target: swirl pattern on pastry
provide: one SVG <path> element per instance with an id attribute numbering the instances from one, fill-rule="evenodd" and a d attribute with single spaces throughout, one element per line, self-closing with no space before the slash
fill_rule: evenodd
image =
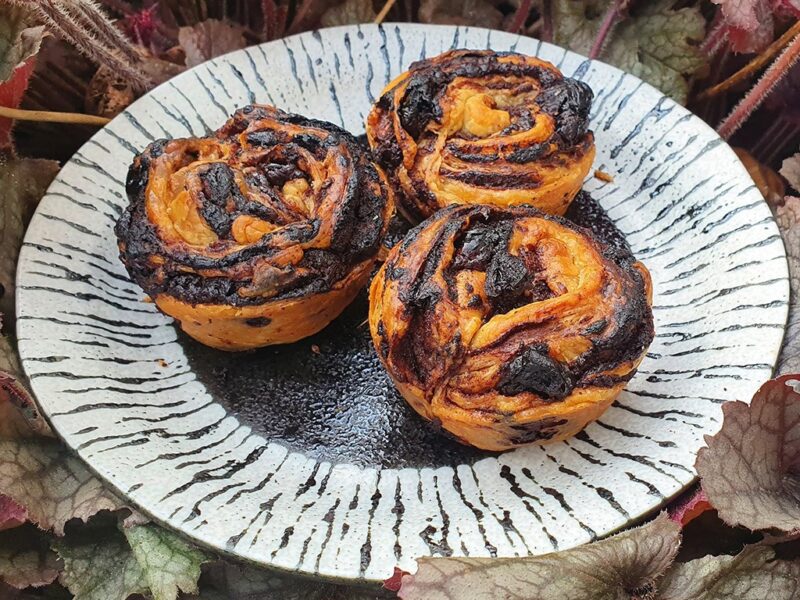
<path id="1" fill-rule="evenodd" d="M 394 247 L 371 284 L 369 321 L 375 349 L 402 396 L 421 416 L 438 424 L 463 442 L 490 451 L 567 438 L 601 415 L 633 375 L 653 337 L 650 278 L 647 269 L 626 250 L 601 244 L 585 229 L 530 207 L 501 208 L 487 205 L 447 207 L 409 232 L 403 242 Z"/>
<path id="2" fill-rule="evenodd" d="M 256 105 L 239 109 L 226 124 L 209 137 L 156 141 L 135 159 L 128 173 L 127 188 L 130 203 L 116 226 L 121 258 L 133 279 L 148 293 L 162 311 L 178 320 L 186 333 L 207 345 L 226 350 L 238 350 L 298 340 L 322 329 L 345 308 L 367 281 L 381 245 L 393 204 L 391 191 L 381 169 L 372 164 L 353 136 L 331 124 L 287 113 L 273 107 Z"/>
<path id="3" fill-rule="evenodd" d="M 412 223 L 424 219 L 442 207 L 453 203 L 509 205 L 528 203 L 550 214 L 563 215 L 590 169 L 595 155 L 594 138 L 587 125 L 593 93 L 587 84 L 564 76 L 552 63 L 516 53 L 485 50 L 455 50 L 416 63 L 389 84 L 367 118 L 367 136 L 378 162 L 384 167 L 398 193 L 397 206 Z"/>

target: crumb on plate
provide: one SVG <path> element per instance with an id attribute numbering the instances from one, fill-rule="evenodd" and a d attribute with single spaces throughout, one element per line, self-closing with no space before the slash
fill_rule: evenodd
<path id="1" fill-rule="evenodd" d="M 594 170 L 594 177 L 604 182 L 613 182 L 614 180 L 613 176 L 603 171 L 599 170 Z"/>

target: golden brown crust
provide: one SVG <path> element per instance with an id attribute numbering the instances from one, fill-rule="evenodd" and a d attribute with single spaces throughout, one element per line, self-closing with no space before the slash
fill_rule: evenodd
<path id="1" fill-rule="evenodd" d="M 369 321 L 375 349 L 402 395 L 421 416 L 436 422 L 464 442 L 487 450 L 501 450 L 569 437 L 603 413 L 635 371 L 653 337 L 650 278 L 646 269 L 627 252 L 602 245 L 588 231 L 529 207 L 498 208 L 486 205 L 447 207 L 410 232 L 391 252 L 371 284 Z"/>
<path id="2" fill-rule="evenodd" d="M 319 331 L 341 312 L 365 283 L 378 253 L 393 205 L 391 190 L 381 169 L 369 161 L 353 136 L 331 124 L 289 114 L 270 106 L 249 106 L 237 111 L 222 128 L 210 137 L 158 141 L 135 158 L 128 175 L 127 188 L 130 204 L 116 226 L 121 258 L 135 281 L 151 296 L 162 311 L 177 319 L 188 334 L 207 345 L 231 351 L 294 341 Z"/>
<path id="3" fill-rule="evenodd" d="M 443 207 L 454 203 L 507 205 L 530 204 L 550 214 L 563 215 L 591 167 L 595 153 L 593 133 L 587 129 L 593 91 L 584 83 L 564 77 L 556 67 L 545 61 L 511 52 L 456 50 L 417 63 L 389 84 L 367 118 L 366 130 L 377 161 L 385 168 L 398 193 L 398 208 L 415 223 Z"/>

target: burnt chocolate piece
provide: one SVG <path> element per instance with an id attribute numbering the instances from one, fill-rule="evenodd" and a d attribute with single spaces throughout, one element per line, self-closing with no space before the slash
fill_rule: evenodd
<path id="1" fill-rule="evenodd" d="M 503 394 L 511 396 L 526 392 L 532 392 L 547 400 L 561 400 L 570 394 L 574 388 L 571 373 L 567 367 L 549 357 L 547 353 L 547 346 L 539 345 L 525 349 L 505 366 L 497 389 Z"/>

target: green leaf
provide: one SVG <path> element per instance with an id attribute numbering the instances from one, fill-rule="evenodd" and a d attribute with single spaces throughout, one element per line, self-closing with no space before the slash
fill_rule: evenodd
<path id="1" fill-rule="evenodd" d="M 779 374 L 800 373 L 800 197 L 786 197 L 783 205 L 774 208 L 775 217 L 783 238 L 787 254 L 790 279 L 791 293 L 789 315 L 782 348 L 776 372 Z M 800 166 L 798 166 L 798 185 L 800 185 Z M 796 155 L 799 163 L 800 155 Z"/>
<path id="2" fill-rule="evenodd" d="M 685 103 L 688 93 L 688 83 L 686 77 L 696 74 L 706 65 L 706 59 L 698 47 L 705 35 L 705 20 L 697 7 L 689 7 L 673 10 L 674 0 L 659 0 L 652 2 L 644 2 L 636 4 L 637 10 L 612 31 L 600 59 L 610 63 L 646 81 L 681 103 Z M 555 0 L 553 4 L 554 36 L 556 42 L 586 55 L 590 50 L 609 2 L 605 0 Z"/>
<path id="3" fill-rule="evenodd" d="M 179 591 L 186 593 L 198 593 L 197 583 L 201 573 L 201 564 L 212 559 L 211 555 L 187 543 L 175 534 L 154 525 L 140 525 L 123 530 L 124 534 L 143 572 L 148 586 L 155 600 L 176 600 Z"/>
<path id="4" fill-rule="evenodd" d="M 0 5 L 0 81 L 5 81 L 9 79 L 15 69 L 39 50 L 44 30 L 44 26 L 29 27 L 27 22 L 30 17 L 29 10 L 20 6 L 13 6 L 6 3 Z"/>
<path id="5" fill-rule="evenodd" d="M 416 574 L 403 576 L 399 597 L 405 600 L 476 600 L 484 598 L 518 598 L 545 599 L 568 598 L 572 600 L 612 600 L 635 597 L 651 597 L 655 590 L 656 582 L 673 561 L 680 543 L 679 526 L 663 514 L 650 523 L 585 546 L 537 557 L 497 559 L 471 558 L 427 558 L 419 560 Z"/>
<path id="6" fill-rule="evenodd" d="M 372 0 L 345 0 L 345 2 L 327 9 L 323 14 L 321 18 L 321 24 L 325 27 L 330 27 L 342 25 L 369 23 L 373 21 L 377 16 L 373 8 Z"/>
<path id="7" fill-rule="evenodd" d="M 725 403 L 722 407 L 724 418 L 720 431 L 715 436 L 705 436 L 707 447 L 700 450 L 695 465 L 709 500 L 723 520 L 732 525 L 740 525 L 752 530 L 776 529 L 788 532 L 800 530 L 800 426 L 800 382 L 797 375 L 787 375 L 766 382 L 754 396 L 750 405 L 740 401 Z"/>
<path id="8" fill-rule="evenodd" d="M 600 25 L 603 16 L 610 2 L 609 0 L 552 0 L 553 39 L 555 43 L 585 55 L 589 54 Z"/>
<path id="9" fill-rule="evenodd" d="M 53 547 L 64 562 L 64 569 L 59 579 L 74 595 L 76 600 L 126 600 L 131 594 L 144 594 L 148 591 L 146 575 L 136 559 L 123 534 L 114 527 L 107 527 L 99 530 L 93 529 L 57 540 Z"/>
<path id="10" fill-rule="evenodd" d="M 302 578 L 252 566 L 224 561 L 215 561 L 205 570 L 202 590 L 199 595 L 189 597 L 184 600 L 375 600 L 387 597 L 387 593 L 367 588 L 357 588 Z"/>
<path id="11" fill-rule="evenodd" d="M 0 187 L 3 191 L 3 197 L 0 203 L 0 313 L 14 316 L 14 279 L 16 271 L 16 262 L 26 226 L 43 194 L 58 171 L 58 163 L 54 161 L 35 159 L 20 159 L 4 160 L 0 159 Z"/>
<path id="12" fill-rule="evenodd" d="M 707 62 L 698 47 L 705 35 L 705 21 L 698 7 L 683 8 L 676 11 L 670 8 L 674 0 L 645 2 L 641 13 L 635 18 L 621 24 L 605 55 L 611 63 L 647 81 L 681 103 L 686 103 L 689 87 L 684 75 L 690 76 L 702 69 Z"/>
<path id="13" fill-rule="evenodd" d="M 775 560 L 773 550 L 766 546 L 749 546 L 736 556 L 707 556 L 684 563 L 676 563 L 666 576 L 660 587 L 658 600 L 792 600 L 800 596 L 800 561 Z"/>
<path id="14" fill-rule="evenodd" d="M 0 581 L 0 597 L 4 600 L 73 600 L 72 595 L 63 587 L 56 583 L 40 588 L 30 588 L 23 590 L 19 590 Z"/>
<path id="15" fill-rule="evenodd" d="M 32 525 L 27 525 L 13 530 L 0 532 L 0 579 L 12 586 L 19 589 L 44 586 L 55 581 L 61 568 L 58 558 L 50 548 L 47 538 Z"/>

